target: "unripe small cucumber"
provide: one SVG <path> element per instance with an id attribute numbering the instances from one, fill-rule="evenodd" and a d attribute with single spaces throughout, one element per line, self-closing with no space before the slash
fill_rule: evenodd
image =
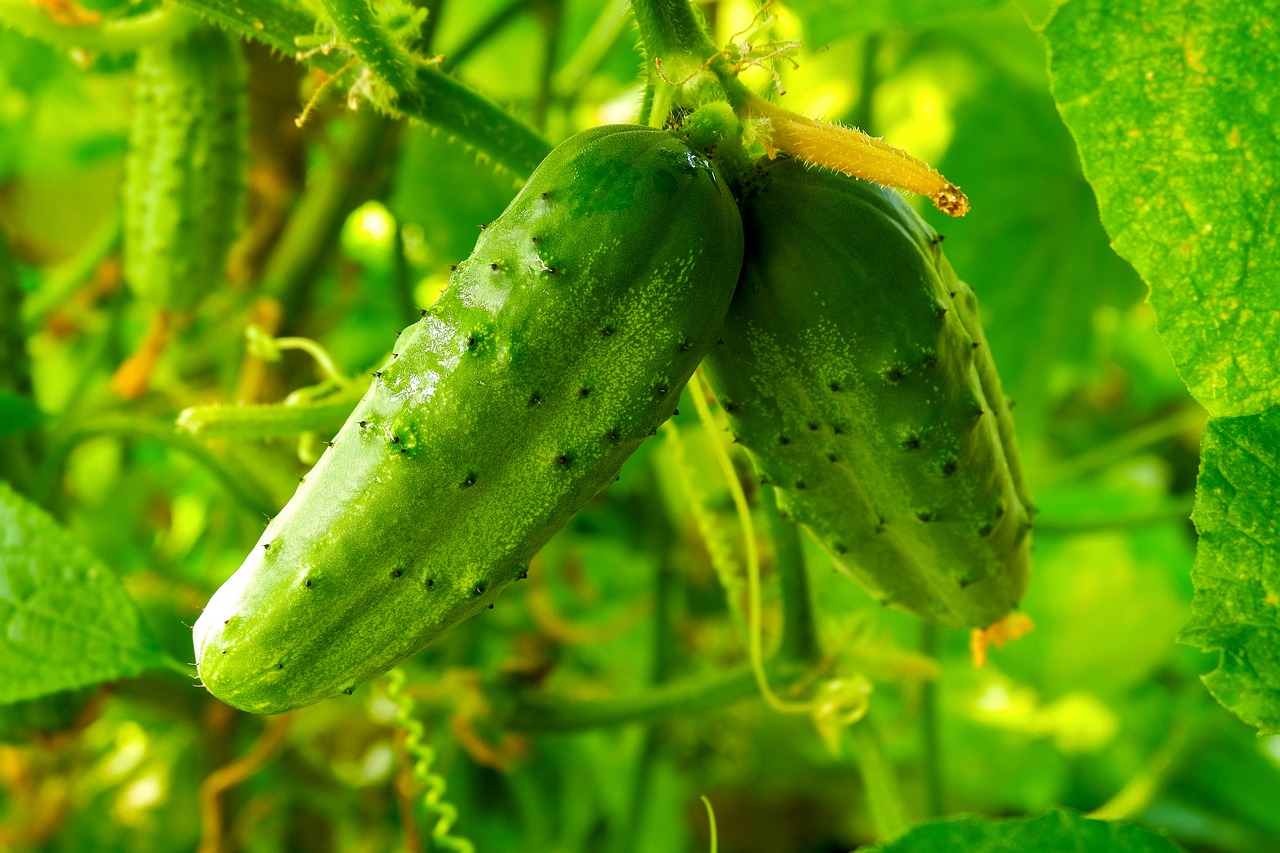
<path id="1" fill-rule="evenodd" d="M 581 133 L 554 149 L 498 220 L 487 227 L 435 306 L 401 336 L 399 347 L 327 451 L 236 573 L 212 598 L 193 631 L 200 677 L 215 696 L 239 708 L 260 713 L 283 712 L 344 692 L 388 669 L 493 602 L 502 589 L 522 576 L 536 551 L 615 475 L 628 456 L 672 414 L 681 390 L 715 340 L 736 283 L 742 252 L 741 222 L 734 200 L 708 160 L 669 133 L 641 127 L 608 126 Z"/>
<path id="2" fill-rule="evenodd" d="M 967 627 L 988 627 L 1018 605 L 1028 578 L 1031 506 L 1021 471 L 1009 410 L 978 321 L 976 299 L 942 256 L 937 236 L 896 193 L 850 178 L 781 159 L 762 169 L 744 190 L 742 209 L 747 247 L 740 284 L 722 333 L 726 344 L 709 355 L 705 370 L 735 432 L 763 479 L 777 490 L 782 509 L 807 526 L 839 565 L 881 601 L 937 623 Z"/>
<path id="3" fill-rule="evenodd" d="M 220 30 L 205 26 L 182 39 L 139 50 L 136 69 L 138 79 L 124 186 L 124 270 L 127 283 L 138 298 L 162 309 L 187 310 L 222 280 L 227 255 L 241 224 L 246 185 L 247 141 L 246 70 L 238 39 Z"/>

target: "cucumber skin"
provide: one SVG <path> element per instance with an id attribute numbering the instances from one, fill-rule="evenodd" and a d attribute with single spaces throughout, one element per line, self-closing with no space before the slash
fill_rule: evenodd
<path id="1" fill-rule="evenodd" d="M 937 235 L 896 193 L 839 174 L 807 169 L 794 160 L 780 160 L 758 171 L 743 191 L 742 212 L 747 245 L 742 278 L 722 331 L 726 344 L 709 355 L 705 369 L 738 441 L 745 447 L 763 481 L 775 487 L 782 510 L 807 526 L 842 569 L 881 601 L 929 621 L 960 627 L 987 627 L 1016 607 L 1026 588 L 1030 561 L 1030 498 L 1023 479 L 1009 411 L 978 321 L 976 299 L 942 256 Z"/>
<path id="2" fill-rule="evenodd" d="M 499 219 L 486 229 L 436 305 L 401 336 L 398 354 L 386 365 L 322 458 L 232 578 L 217 591 L 194 627 L 199 677 L 223 702 L 256 713 L 282 713 L 346 691 L 394 666 L 493 601 L 504 587 L 522 576 L 537 550 L 607 483 L 639 444 L 672 414 L 682 387 L 715 341 L 737 280 L 742 250 L 741 221 L 732 197 L 707 160 L 665 131 L 612 125 L 580 133 L 553 150 Z"/>
<path id="3" fill-rule="evenodd" d="M 241 225 L 246 194 L 248 130 L 245 62 L 237 38 L 213 27 L 204 27 L 177 41 L 141 49 L 138 54 L 135 108 L 126 167 L 123 199 L 125 280 L 136 297 L 159 308 L 182 311 L 191 308 L 208 292 L 222 282 L 227 256 Z"/>

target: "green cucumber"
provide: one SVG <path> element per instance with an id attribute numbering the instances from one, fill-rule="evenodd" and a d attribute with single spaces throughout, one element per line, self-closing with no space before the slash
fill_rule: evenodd
<path id="1" fill-rule="evenodd" d="M 715 340 L 736 283 L 742 254 L 742 226 L 733 198 L 707 159 L 667 132 L 641 127 L 610 125 L 581 133 L 556 148 L 457 269 L 441 299 L 408 331 L 328 450 L 234 576 L 218 590 L 195 625 L 194 638 L 200 677 L 215 697 L 258 714 L 282 712 L 343 693 L 395 665 L 492 603 L 503 588 L 524 575 L 530 559 L 587 501 L 612 480 L 627 457 L 672 414 L 682 387 Z"/>
<path id="2" fill-rule="evenodd" d="M 786 159 L 762 168 L 745 186 L 742 211 L 747 248 L 741 281 L 722 333 L 726 343 L 707 358 L 708 379 L 762 479 L 776 489 L 782 509 L 809 529 L 841 567 L 882 602 L 939 624 L 983 628 L 997 621 L 1019 605 L 1028 577 L 1032 507 L 1022 476 L 1009 410 L 977 319 L 976 299 L 943 258 L 936 233 L 893 191 Z"/>
<path id="3" fill-rule="evenodd" d="M 138 79 L 123 193 L 124 247 L 124 275 L 132 291 L 140 299 L 162 309 L 187 310 L 222 280 L 227 254 L 240 228 L 246 189 L 247 139 L 246 70 L 238 39 L 220 30 L 205 26 L 182 39 L 139 50 L 136 69 Z"/>

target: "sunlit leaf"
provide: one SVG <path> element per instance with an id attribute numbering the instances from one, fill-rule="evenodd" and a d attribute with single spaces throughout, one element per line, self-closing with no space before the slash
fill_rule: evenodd
<path id="1" fill-rule="evenodd" d="M 145 672 L 163 665 L 162 655 L 152 635 L 140 621 L 136 607 L 110 571 L 50 516 L 0 483 L 0 665 L 0 702 L 10 703 Z"/>
<path id="2" fill-rule="evenodd" d="M 1139 0 L 1075 0 L 1063 6 L 1046 30 L 1052 50 L 1053 86 L 1061 111 L 1078 142 L 1085 171 L 1098 196 L 1102 218 L 1116 248 L 1147 280 L 1165 340 L 1191 393 L 1215 416 L 1232 416 L 1256 412 L 1280 402 L 1280 314 L 1276 301 L 1276 282 L 1280 272 L 1280 221 L 1274 201 L 1280 169 L 1275 140 L 1280 133 L 1280 111 L 1274 103 L 1274 80 L 1280 78 L 1280 23 L 1268 5 L 1237 0 L 1160 4 Z"/>
<path id="3" fill-rule="evenodd" d="M 1193 519 L 1201 537 L 1193 574 L 1196 588 L 1191 622 L 1182 631 L 1181 640 L 1208 650 L 1221 650 L 1219 667 L 1204 679 L 1216 699 L 1244 720 L 1266 732 L 1280 732 L 1280 406 L 1257 416 L 1211 420 L 1204 433 L 1201 470 Z"/>

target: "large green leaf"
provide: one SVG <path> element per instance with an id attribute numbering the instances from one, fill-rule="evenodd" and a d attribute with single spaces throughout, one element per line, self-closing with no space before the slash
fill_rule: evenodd
<path id="1" fill-rule="evenodd" d="M 141 621 L 136 607 L 112 573 L 51 517 L 0 482 L 0 703 L 11 703 L 137 674 L 162 666 L 165 660 L 154 638 Z"/>
<path id="2" fill-rule="evenodd" d="M 1059 810 L 1054 810 L 1033 818 L 1006 820 L 965 817 L 918 825 L 895 841 L 871 849 L 883 853 L 951 853 L 958 850 L 967 853 L 1007 853 L 1011 851 L 1037 851 L 1041 853 L 1170 853 L 1180 849 L 1166 838 L 1135 825 L 1094 820 Z"/>
<path id="3" fill-rule="evenodd" d="M 1164 336 L 1181 374 L 1196 398 L 1217 417 L 1250 414 L 1280 403 L 1280 310 L 1276 304 L 1280 275 L 1280 210 L 1275 201 L 1280 173 L 1280 106 L 1274 97 L 1280 74 L 1280 21 L 1273 4 L 1234 0 L 1158 3 L 1147 0 L 1072 0 L 1060 9 L 1045 31 L 1051 46 L 1053 87 L 1061 112 L 1077 140 L 1084 169 L 1097 194 L 1102 218 L 1116 248 L 1148 282 Z"/>
<path id="4" fill-rule="evenodd" d="M 1204 434 L 1194 521 L 1201 536 L 1193 576 L 1196 587 L 1191 619 L 1180 639 L 1208 650 L 1221 650 L 1220 666 L 1204 680 L 1220 703 L 1263 732 L 1280 732 L 1280 406 L 1259 415 L 1209 421 Z"/>

